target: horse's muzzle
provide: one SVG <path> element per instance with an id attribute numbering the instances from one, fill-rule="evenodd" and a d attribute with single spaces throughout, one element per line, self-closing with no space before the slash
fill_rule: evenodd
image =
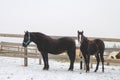
<path id="1" fill-rule="evenodd" d="M 23 43 L 22 44 L 23 47 L 27 47 L 27 45 Z"/>

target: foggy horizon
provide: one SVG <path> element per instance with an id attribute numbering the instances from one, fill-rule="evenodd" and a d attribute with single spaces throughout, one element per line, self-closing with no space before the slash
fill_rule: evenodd
<path id="1" fill-rule="evenodd" d="M 0 33 L 24 34 L 24 31 L 29 30 L 27 31 L 34 32 L 41 32 L 48 35 L 63 36 L 77 36 L 77 31 L 84 31 L 85 36 L 90 37 L 95 37 L 114 38 L 120 38 L 120 13 L 120 4 L 119 6 L 120 1 L 118 0 L 73 0 L 1 0 L 0 3 Z"/>

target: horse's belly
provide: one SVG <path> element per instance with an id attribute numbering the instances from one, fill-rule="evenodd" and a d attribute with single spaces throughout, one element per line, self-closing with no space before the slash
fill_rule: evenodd
<path id="1" fill-rule="evenodd" d="M 93 48 L 94 49 L 90 49 L 89 51 L 91 55 L 94 55 L 97 51 L 97 49 Z"/>
<path id="2" fill-rule="evenodd" d="M 57 55 L 55 54 L 60 54 L 64 52 L 68 49 L 65 44 L 64 47 L 62 44 L 58 44 L 52 45 L 53 44 L 49 45 L 46 49 L 45 47 L 45 51 L 48 53 L 54 54 Z"/>
<path id="3" fill-rule="evenodd" d="M 57 55 L 55 54 L 60 54 L 66 51 L 63 49 L 52 49 L 52 51 L 51 49 L 49 53 L 53 54 Z"/>
<path id="4" fill-rule="evenodd" d="M 90 55 L 94 55 L 96 53 L 90 53 Z"/>

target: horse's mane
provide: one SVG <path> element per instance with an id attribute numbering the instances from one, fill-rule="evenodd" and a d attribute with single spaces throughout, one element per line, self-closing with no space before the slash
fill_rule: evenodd
<path id="1" fill-rule="evenodd" d="M 35 34 L 37 36 L 47 36 L 45 34 L 38 32 L 30 32 L 31 34 Z"/>
<path id="2" fill-rule="evenodd" d="M 39 32 L 31 32 L 32 35 L 37 38 L 47 39 L 49 39 L 47 38 L 52 39 L 51 37 Z"/>
<path id="3" fill-rule="evenodd" d="M 83 37 L 82 42 L 84 44 L 88 44 L 88 40 L 89 42 L 88 38 L 83 35 L 82 34 L 82 39 Z"/>

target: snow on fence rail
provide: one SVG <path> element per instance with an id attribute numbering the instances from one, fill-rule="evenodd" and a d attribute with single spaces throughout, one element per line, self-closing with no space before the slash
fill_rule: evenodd
<path id="1" fill-rule="evenodd" d="M 17 43 L 5 42 L 0 42 L 1 47 L 0 50 L 1 51 L 3 46 L 12 47 L 18 48 L 18 50 L 18 52 L 23 53 L 25 54 L 21 57 L 24 57 L 24 65 L 27 66 L 28 64 L 28 57 L 31 57 L 29 56 L 28 56 L 28 52 L 29 48 L 23 48 L 21 43 Z M 13 38 L 23 38 L 24 35 L 20 34 L 6 34 L 0 33 L 0 37 L 4 37 Z M 99 38 L 100 39 L 107 42 L 120 42 L 120 39 L 110 38 Z M 120 50 L 119 48 L 106 48 L 106 50 Z M 62 37 L 66 37 L 64 36 L 50 36 L 55 39 Z M 92 40 L 97 38 L 99 37 L 87 37 L 91 40 Z M 35 45 L 29 45 L 29 47 L 35 47 L 36 49 L 35 48 L 37 54 L 37 49 Z M 74 39 L 75 40 L 77 40 L 77 37 L 73 36 L 68 36 Z M 39 58 L 40 63 L 39 61 L 40 64 L 41 62 L 41 58 Z M 77 44 L 77 49 L 79 49 L 79 47 Z M 21 47 L 22 48 L 19 47 L 20 45 Z M 21 48 L 21 51 L 19 51 L 20 50 Z M 13 57 L 15 57 L 14 55 Z M 23 51 L 22 52 L 22 50 L 23 50 Z M 35 57 L 35 56 L 34 55 L 34 57 Z"/>

